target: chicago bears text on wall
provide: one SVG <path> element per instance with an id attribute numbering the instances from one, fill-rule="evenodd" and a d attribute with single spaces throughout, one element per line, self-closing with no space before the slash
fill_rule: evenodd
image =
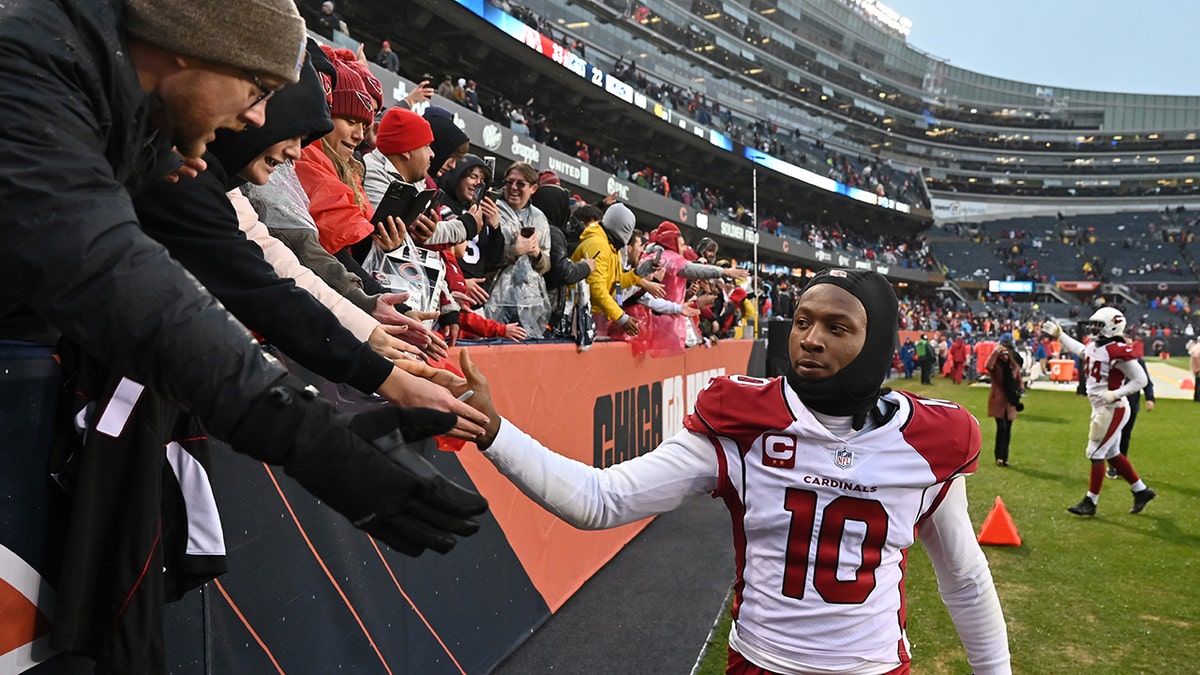
<path id="1" fill-rule="evenodd" d="M 712 378 L 726 374 L 724 367 L 665 379 L 597 397 L 593 409 L 593 466 L 603 468 L 651 451 L 665 439 L 682 429 L 684 417 L 693 410 L 696 397 Z"/>

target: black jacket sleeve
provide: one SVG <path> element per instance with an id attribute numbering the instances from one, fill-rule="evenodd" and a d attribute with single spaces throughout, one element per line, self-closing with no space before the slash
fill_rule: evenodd
<path id="1" fill-rule="evenodd" d="M 591 269 L 584 261 L 572 262 L 567 251 L 566 234 L 559 228 L 551 224 L 550 229 L 551 246 L 550 250 L 551 262 L 551 269 L 544 275 L 547 288 L 551 289 L 574 284 L 590 275 Z"/>
<path id="2" fill-rule="evenodd" d="M 487 226 L 480 228 L 478 236 L 478 244 L 486 275 L 505 267 L 505 254 L 506 244 L 503 232 L 499 226 L 492 228 Z"/>
<path id="3" fill-rule="evenodd" d="M 1141 392 L 1147 401 L 1152 402 L 1156 400 L 1154 390 L 1153 379 L 1150 374 L 1143 358 L 1138 356 L 1138 362 L 1140 366 L 1146 374 L 1147 378 L 1147 383 Z"/>
<path id="4" fill-rule="evenodd" d="M 393 365 L 348 331 L 326 307 L 290 279 L 279 279 L 257 245 L 246 239 L 238 227 L 237 215 L 226 195 L 215 157 L 207 156 L 210 169 L 194 179 L 173 183 L 159 182 L 135 197 L 134 204 L 144 229 L 209 290 L 237 319 L 306 367 L 331 381 L 348 383 L 365 392 L 375 392 L 391 372 Z"/>

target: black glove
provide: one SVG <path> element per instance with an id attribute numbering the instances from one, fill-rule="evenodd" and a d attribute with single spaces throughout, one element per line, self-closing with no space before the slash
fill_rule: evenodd
<path id="1" fill-rule="evenodd" d="M 455 546 L 455 535 L 469 536 L 480 528 L 472 517 L 486 512 L 487 502 L 482 496 L 447 479 L 410 444 L 454 427 L 457 419 L 455 414 L 427 409 L 386 407 L 353 416 L 337 413 L 331 404 L 318 397 L 316 389 L 289 375 L 270 387 L 254 401 L 228 439 L 235 449 L 267 463 L 281 465 L 287 474 L 358 527 L 398 551 L 416 557 L 427 547 L 445 554 Z"/>

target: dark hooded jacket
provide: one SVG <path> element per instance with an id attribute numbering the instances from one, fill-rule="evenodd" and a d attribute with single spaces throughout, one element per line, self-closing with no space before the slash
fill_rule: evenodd
<path id="1" fill-rule="evenodd" d="M 475 237 L 468 239 L 467 253 L 458 259 L 458 263 L 465 277 L 479 279 L 503 266 L 505 244 L 503 234 L 499 227 L 493 228 L 482 226 Z M 468 154 L 437 181 L 440 190 L 441 220 L 448 220 L 459 216 L 472 205 L 459 202 L 456 187 L 463 176 L 476 167 L 483 167 L 487 173 L 486 164 L 478 155 Z M 485 184 L 490 184 L 493 177 L 489 174 L 485 178 Z"/>
<path id="2" fill-rule="evenodd" d="M 334 382 L 345 382 L 367 393 L 375 391 L 389 375 L 393 365 L 348 331 L 328 309 L 290 279 L 279 278 L 256 244 L 246 239 L 238 227 L 238 218 L 225 193 L 245 182 L 236 175 L 273 144 L 290 138 L 303 137 L 307 143 L 320 138 L 332 128 L 322 87 L 312 66 L 306 63 L 299 83 L 282 89 L 268 101 L 266 125 L 237 132 L 221 130 L 206 156 L 209 169 L 193 180 L 156 184 L 135 198 L 135 207 L 146 231 L 163 245 L 246 326 L 314 372 Z"/>
<path id="3" fill-rule="evenodd" d="M 564 229 L 570 216 L 570 197 L 565 189 L 557 185 L 543 185 L 530 197 L 530 202 L 545 214 L 550 225 L 551 249 L 551 268 L 544 276 L 549 290 L 576 283 L 586 278 L 592 269 L 583 261 L 571 262 L 567 246 L 567 238 Z"/>
<path id="4" fill-rule="evenodd" d="M 0 229 L 9 245 L 0 250 L 0 317 L 12 318 L 23 304 L 46 323 L 112 368 L 168 397 L 200 417 L 210 432 L 227 437 L 254 399 L 287 373 L 252 344 L 249 333 L 157 243 L 141 231 L 130 194 L 164 176 L 162 159 L 170 156 L 170 142 L 149 125 L 149 112 L 160 103 L 141 89 L 124 36 L 121 2 L 14 0 L 0 4 L 0 42 L 7 57 L 0 61 L 0 176 L 0 198 L 5 210 Z M 4 337 L 22 339 L 29 333 L 6 331 Z"/>
<path id="5" fill-rule="evenodd" d="M 429 123 L 435 139 L 430 145 L 433 153 L 429 169 L 430 175 L 436 178 L 438 172 L 446 161 L 460 148 L 470 140 L 467 134 L 454 123 L 453 114 L 448 110 L 435 106 L 429 106 L 422 117 Z"/>
<path id="6" fill-rule="evenodd" d="M 36 330 L 31 318 L 61 334 L 58 363 L 66 398 L 105 404 L 119 381 L 145 384 L 132 419 L 116 437 L 93 432 L 81 461 L 68 465 L 58 447 L 82 442 L 73 425 L 78 420 L 95 424 L 97 415 L 61 402 L 56 410 L 61 422 L 45 466 L 63 481 L 46 491 L 57 501 L 45 540 L 50 548 L 36 568 L 59 590 L 50 644 L 53 649 L 98 656 L 103 672 L 163 671 L 162 603 L 176 589 L 163 573 L 170 522 L 159 510 L 165 441 L 171 438 L 179 408 L 189 410 L 215 435 L 229 439 L 254 401 L 287 374 L 279 362 L 266 358 L 247 331 L 206 290 L 141 229 L 131 198 L 179 164 L 168 139 L 151 126 L 150 115 L 162 102 L 141 89 L 124 36 L 123 2 L 10 0 L 0 8 L 0 108 L 0 201 L 6 210 L 0 228 L 10 246 L 0 249 L 0 313 L 6 338 L 29 339 Z M 5 494 L 6 507 L 19 512 L 32 502 Z M 240 447 L 242 451 L 262 458 L 262 447 Z M 15 427 L 35 423 L 7 418 Z M 30 447 L 22 452 L 46 452 L 45 447 Z"/>

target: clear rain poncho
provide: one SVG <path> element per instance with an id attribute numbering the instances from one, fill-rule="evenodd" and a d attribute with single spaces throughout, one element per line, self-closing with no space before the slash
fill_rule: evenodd
<path id="1" fill-rule="evenodd" d="M 517 212 L 506 202 L 502 200 L 497 203 L 500 209 L 500 227 L 505 239 L 505 253 L 508 264 L 497 273 L 492 286 L 489 299 L 480 310 L 485 317 L 505 324 L 516 322 L 527 331 L 530 339 L 540 339 L 545 336 L 551 305 L 545 282 L 542 275 L 549 268 L 550 236 L 548 221 L 540 210 L 530 204 Z M 542 255 L 541 264 L 536 266 L 530 255 L 516 255 L 515 248 L 520 229 L 533 226 Z"/>

